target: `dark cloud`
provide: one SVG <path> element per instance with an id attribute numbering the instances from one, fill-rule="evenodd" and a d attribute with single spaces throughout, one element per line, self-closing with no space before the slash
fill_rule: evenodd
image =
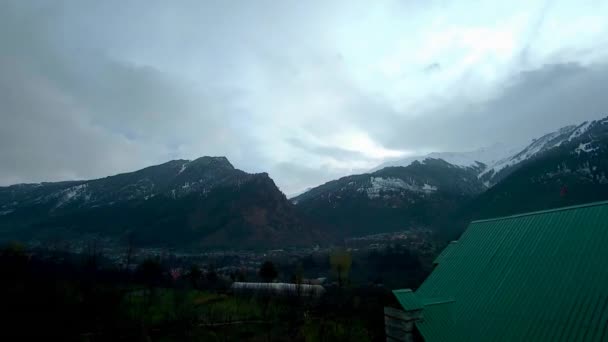
<path id="1" fill-rule="evenodd" d="M 11 67 L 4 62 L 0 66 L 0 72 L 4 77 L 0 77 L 0 103 L 2 103 L 2 123 L 0 127 L 0 173 L 0 181 L 5 184 L 36 181 L 97 177 L 112 172 L 125 171 L 151 161 L 149 149 L 158 149 L 162 154 L 162 146 L 154 146 L 144 147 L 134 144 L 123 136 L 106 131 L 91 123 L 83 114 L 86 110 L 70 97 L 59 91 L 45 80 L 15 66 Z"/>
<path id="2" fill-rule="evenodd" d="M 494 142 L 519 143 L 524 142 L 567 125 L 608 116 L 608 102 L 606 82 L 608 78 L 608 64 L 584 66 L 576 63 L 545 65 L 541 68 L 522 72 L 511 77 L 490 99 L 480 102 L 461 102 L 455 99 L 422 116 L 398 120 L 393 113 L 386 113 L 386 120 L 382 118 L 377 121 L 394 123 L 376 130 L 374 137 L 388 147 L 396 149 L 416 147 L 424 149 L 444 151 L 461 151 L 489 145 Z"/>
<path id="3" fill-rule="evenodd" d="M 24 6 L 19 2 L 4 2 L 0 14 L 3 29 L 0 33 L 0 72 L 3 76 L 0 80 L 0 96 L 2 124 L 0 128 L 0 159 L 5 161 L 0 165 L 0 184 L 97 177 L 133 169 L 179 157 L 194 158 L 201 155 L 229 154 L 241 144 L 228 144 L 235 135 L 246 141 L 247 133 L 235 131 L 237 118 L 224 115 L 231 112 L 228 90 L 194 88 L 188 81 L 182 80 L 151 66 L 139 65 L 110 57 L 102 47 L 97 47 L 94 41 L 81 43 L 78 32 L 64 32 L 66 23 L 60 23 L 65 15 L 61 10 L 64 5 L 50 6 Z M 192 144 L 193 136 L 198 143 L 183 149 L 184 145 Z"/>

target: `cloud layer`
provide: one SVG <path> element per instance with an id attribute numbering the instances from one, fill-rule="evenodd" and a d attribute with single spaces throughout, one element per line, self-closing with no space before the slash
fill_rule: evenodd
<path id="1" fill-rule="evenodd" d="M 260 1 L 247 3 L 186 1 L 175 3 L 150 1 L 9 1 L 0 2 L 0 184 L 99 177 L 177 158 L 194 158 L 204 155 L 225 155 L 238 167 L 251 172 L 268 171 L 285 193 L 292 193 L 343 175 L 371 168 L 388 158 L 434 151 L 464 151 L 500 142 L 517 144 L 567 124 L 608 115 L 608 99 L 605 95 L 608 74 L 608 4 L 604 1 L 575 2 L 553 1 L 465 4 L 461 2 L 345 1 L 292 2 Z"/>

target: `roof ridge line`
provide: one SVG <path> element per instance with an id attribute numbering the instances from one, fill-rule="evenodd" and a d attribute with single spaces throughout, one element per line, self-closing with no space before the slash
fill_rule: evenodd
<path id="1" fill-rule="evenodd" d="M 406 293 L 411 292 L 416 293 L 410 288 L 407 288 L 403 289 L 398 289 L 391 291 L 394 293 Z"/>
<path id="2" fill-rule="evenodd" d="M 564 211 L 582 208 L 598 206 L 604 205 L 608 205 L 608 200 L 603 201 L 593 202 L 582 204 L 562 207 L 550 209 L 529 212 L 499 217 L 484 219 L 476 220 L 470 222 L 472 223 L 469 224 L 488 222 L 502 220 L 512 219 L 521 217 L 530 216 L 547 213 L 555 212 Z"/>
<path id="3" fill-rule="evenodd" d="M 436 301 L 425 303 L 423 303 L 423 306 L 427 306 L 445 304 L 452 303 L 456 301 L 455 299 L 451 299 L 448 298 L 444 299 L 437 299 Z"/>

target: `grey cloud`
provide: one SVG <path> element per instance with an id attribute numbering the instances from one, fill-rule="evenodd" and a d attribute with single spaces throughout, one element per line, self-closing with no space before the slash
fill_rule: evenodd
<path id="1" fill-rule="evenodd" d="M 78 179 L 104 176 L 111 172 L 125 171 L 152 161 L 149 149 L 156 149 L 162 153 L 162 146 L 143 147 L 132 143 L 123 137 L 100 129 L 80 115 L 84 110 L 73 99 L 58 91 L 44 80 L 16 67 L 10 70 L 4 63 L 0 68 L 0 73 L 6 77 L 0 78 L 0 100 L 3 112 L 0 130 L 0 183 L 4 184 L 64 179 Z"/>
<path id="2" fill-rule="evenodd" d="M 337 147 L 325 146 L 320 146 L 313 144 L 294 138 L 288 138 L 287 141 L 290 145 L 307 152 L 315 155 L 328 157 L 333 158 L 337 160 L 357 160 L 366 159 L 365 155 L 360 152 L 356 151 L 348 150 Z"/>
<path id="3" fill-rule="evenodd" d="M 608 79 L 608 65 L 595 65 L 585 66 L 575 63 L 560 64 L 546 65 L 539 69 L 522 72 L 511 77 L 505 84 L 491 99 L 478 103 L 465 102 L 455 99 L 430 112 L 414 118 L 400 118 L 387 110 L 380 122 L 392 122 L 394 125 L 377 126 L 373 136 L 385 146 L 396 149 L 405 148 L 458 151 L 467 150 L 489 145 L 495 142 L 521 143 L 567 125 L 608 116 L 608 101 L 606 83 Z"/>
<path id="4" fill-rule="evenodd" d="M 69 40 L 76 32 L 71 32 L 65 37 L 58 37 L 60 30 L 61 6 L 34 6 L 21 8 L 21 2 L 5 2 L 0 11 L 0 20 L 3 29 L 0 34 L 0 72 L 3 76 L 0 82 L 1 124 L 0 149 L 0 184 L 48 180 L 97 177 L 133 169 L 164 161 L 171 157 L 185 157 L 194 158 L 204 154 L 233 154 L 242 145 L 229 143 L 235 135 L 247 140 L 246 132 L 235 132 L 237 117 L 225 115 L 232 113 L 228 90 L 194 88 L 186 81 L 178 79 L 153 67 L 136 65 L 109 57 L 101 47 L 96 47 L 95 42 L 74 46 L 76 39 Z M 186 148 L 186 153 L 179 153 L 183 145 L 191 143 L 194 138 L 197 142 L 196 149 Z"/>
<path id="5" fill-rule="evenodd" d="M 353 128 L 366 133 L 385 148 L 413 151 L 467 150 L 498 142 L 521 142 L 568 124 L 608 114 L 605 82 L 608 78 L 607 65 L 554 64 L 512 75 L 489 100 L 466 100 L 451 94 L 423 99 L 415 113 L 395 109 L 383 95 L 359 88 L 346 66 L 353 56 L 336 48 L 329 32 L 343 30 L 350 21 L 357 22 L 367 8 L 347 2 L 281 2 L 229 3 L 185 1 L 178 6 L 167 2 L 135 1 L 68 1 L 36 2 L 7 0 L 0 3 L 0 183 L 98 177 L 130 170 L 175 158 L 195 158 L 202 155 L 226 155 L 236 167 L 255 172 L 267 171 L 285 192 L 294 192 L 344 175 L 361 171 L 335 165 L 352 161 L 371 161 L 361 153 L 329 144 L 333 135 Z M 431 59 L 425 71 L 439 77 L 446 69 L 442 59 Z M 528 46 L 534 47 L 534 38 L 543 25 L 542 16 L 530 34 Z M 397 2 L 391 5 L 413 11 L 419 4 Z M 357 13 L 336 17 L 354 7 Z M 328 158 L 339 162 L 326 165 Z M 570 55 L 588 54 L 584 50 Z M 307 163 L 316 159 L 317 165 Z"/>
<path id="6" fill-rule="evenodd" d="M 427 73 L 433 73 L 438 71 L 441 69 L 441 65 L 439 63 L 435 62 L 436 63 L 432 63 L 425 67 L 424 70 Z"/>

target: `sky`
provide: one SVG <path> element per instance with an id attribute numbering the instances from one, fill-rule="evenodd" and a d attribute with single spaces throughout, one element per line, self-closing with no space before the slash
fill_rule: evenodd
<path id="1" fill-rule="evenodd" d="M 365 172 L 386 160 L 438 151 L 468 151 L 497 143 L 520 144 L 566 125 L 608 116 L 608 1 L 355 1 L 233 1 L 172 1 L 0 0 L 0 184 L 95 178 L 133 170 L 175 159 L 193 159 L 206 155 L 227 157 L 235 167 L 250 172 L 268 172 L 283 192 L 291 194 L 348 174 Z"/>

